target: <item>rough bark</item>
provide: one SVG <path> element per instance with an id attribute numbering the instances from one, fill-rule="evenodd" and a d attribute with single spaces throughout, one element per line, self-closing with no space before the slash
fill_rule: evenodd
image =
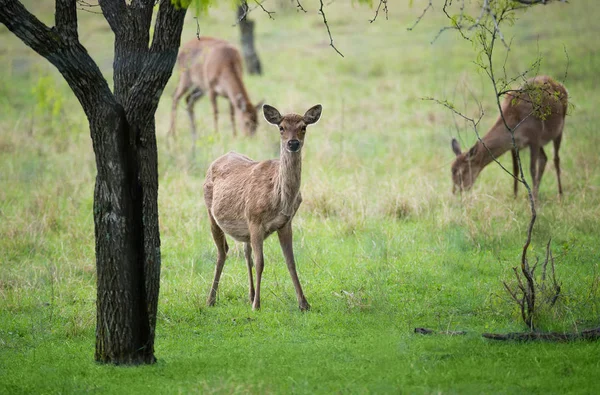
<path id="1" fill-rule="evenodd" d="M 262 75 L 262 68 L 261 63 L 255 48 L 254 39 L 254 30 L 255 22 L 247 18 L 247 10 L 248 6 L 245 2 L 239 5 L 237 11 L 237 18 L 240 29 L 241 39 L 241 46 L 246 68 L 249 74 L 253 74 Z"/>
<path id="2" fill-rule="evenodd" d="M 99 69 L 78 40 L 77 29 L 76 0 L 56 0 L 55 28 L 47 27 L 15 0 L 0 0 L 0 21 L 21 40 L 58 68 L 80 102 L 88 119 L 97 168 L 94 201 L 97 279 L 97 297 L 96 360 L 104 363 L 127 364 L 150 363 L 155 362 L 154 343 L 160 272 L 160 238 L 158 224 L 158 172 L 154 114 L 161 94 L 170 76 L 175 63 L 186 9 L 174 9 L 169 0 L 161 0 L 151 47 L 148 42 L 154 0 L 133 0 L 128 4 L 123 0 L 100 0 L 100 4 L 104 15 L 115 34 L 114 95 Z"/>

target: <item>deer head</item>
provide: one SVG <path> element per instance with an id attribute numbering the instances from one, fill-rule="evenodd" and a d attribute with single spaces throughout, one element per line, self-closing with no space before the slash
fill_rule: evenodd
<path id="1" fill-rule="evenodd" d="M 276 108 L 265 104 L 263 107 L 264 118 L 270 123 L 278 126 L 280 131 L 282 148 L 284 148 L 291 153 L 296 153 L 301 151 L 304 141 L 307 125 L 315 124 L 320 118 L 323 107 L 319 104 L 312 107 L 302 116 L 295 114 L 288 114 L 283 117 Z"/>
<path id="2" fill-rule="evenodd" d="M 457 140 L 452 138 L 452 149 L 456 156 L 451 168 L 453 184 L 453 193 L 455 193 L 457 189 L 461 191 L 470 189 L 482 169 L 481 165 L 478 161 L 474 160 L 477 154 L 478 144 L 474 145 L 468 152 L 463 153 Z"/>
<path id="3" fill-rule="evenodd" d="M 258 112 L 262 106 L 264 101 L 260 102 L 255 106 L 245 99 L 241 93 L 236 96 L 236 106 L 239 111 L 236 111 L 236 115 L 238 124 L 241 125 L 243 133 L 247 135 L 251 136 L 255 134 L 258 126 Z"/>

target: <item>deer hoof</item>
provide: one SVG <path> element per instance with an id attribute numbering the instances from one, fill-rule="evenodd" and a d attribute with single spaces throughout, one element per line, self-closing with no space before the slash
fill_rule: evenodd
<path id="1" fill-rule="evenodd" d="M 302 311 L 306 311 L 310 310 L 310 306 L 308 302 L 306 301 L 304 301 L 299 304 L 299 309 Z"/>

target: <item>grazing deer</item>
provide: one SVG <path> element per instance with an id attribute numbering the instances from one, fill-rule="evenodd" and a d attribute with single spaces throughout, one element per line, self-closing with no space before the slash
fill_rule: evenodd
<path id="1" fill-rule="evenodd" d="M 510 149 L 512 154 L 514 181 L 514 194 L 516 198 L 518 187 L 518 170 L 517 153 L 513 146 L 511 135 L 504 122 L 514 131 L 514 137 L 517 150 L 528 146 L 530 150 L 530 170 L 533 183 L 533 196 L 537 199 L 540 182 L 548 159 L 542 147 L 553 140 L 554 145 L 554 162 L 558 183 L 559 196 L 563 196 L 560 175 L 560 166 L 559 151 L 568 103 L 568 93 L 563 85 L 546 76 L 537 76 L 526 81 L 519 90 L 508 92 L 501 106 L 504 119 L 500 116 L 492 128 L 466 153 L 462 152 L 456 139 L 452 139 L 452 148 L 457 157 L 452 165 L 453 190 L 469 190 L 483 168 Z"/>
<path id="2" fill-rule="evenodd" d="M 300 192 L 301 174 L 301 150 L 303 146 L 307 126 L 315 123 L 320 119 L 322 108 L 320 104 L 309 109 L 303 116 L 295 114 L 281 115 L 277 109 L 265 104 L 263 110 L 265 119 L 270 123 L 278 126 L 280 133 L 280 159 L 257 162 L 241 154 L 231 152 L 215 160 L 208 169 L 204 186 L 204 196 L 211 226 L 211 230 L 218 252 L 214 280 L 208 296 L 207 305 L 214 305 L 220 278 L 228 250 L 225 233 L 237 240 L 245 243 L 245 258 L 247 263 L 249 282 L 249 298 L 255 311 L 260 308 L 260 289 L 264 264 L 263 251 L 263 242 L 270 234 L 277 231 L 284 257 L 294 285 L 300 310 L 308 310 L 310 307 L 303 293 L 296 270 L 292 242 L 292 220 L 302 200 Z M 252 252 L 256 266 L 256 289 L 254 285 L 252 271 Z"/>
<path id="3" fill-rule="evenodd" d="M 236 133 L 236 117 L 246 135 L 253 135 L 256 131 L 258 125 L 257 112 L 261 105 L 254 106 L 250 100 L 242 79 L 242 59 L 238 50 L 226 41 L 210 37 L 202 37 L 194 39 L 185 44 L 178 55 L 178 63 L 181 73 L 179 82 L 173 96 L 171 120 L 169 135 L 175 137 L 177 104 L 183 95 L 187 94 L 186 99 L 187 110 L 190 120 L 194 144 L 197 136 L 195 124 L 194 103 L 207 93 L 210 98 L 213 110 L 215 132 L 218 132 L 218 117 L 217 96 L 223 96 L 229 100 L 230 108 L 230 114 L 234 137 Z"/>

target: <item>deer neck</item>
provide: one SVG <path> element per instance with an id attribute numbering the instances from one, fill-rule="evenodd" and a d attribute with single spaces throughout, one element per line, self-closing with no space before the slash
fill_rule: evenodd
<path id="1" fill-rule="evenodd" d="M 289 152 L 281 143 L 281 150 L 278 177 L 274 187 L 275 196 L 281 213 L 289 216 L 293 215 L 297 207 L 296 203 L 300 188 L 301 180 L 301 152 Z"/>
<path id="2" fill-rule="evenodd" d="M 236 110 L 238 107 L 239 96 L 241 95 L 246 107 L 250 107 L 251 105 L 248 94 L 246 90 L 240 77 L 236 71 L 230 69 L 223 72 L 223 79 L 225 83 L 224 89 L 231 103 L 233 103 Z"/>
<path id="3" fill-rule="evenodd" d="M 484 167 L 490 163 L 512 148 L 512 139 L 510 134 L 507 130 L 502 120 L 499 120 L 485 136 L 481 140 L 476 143 L 477 147 L 477 159 Z"/>

